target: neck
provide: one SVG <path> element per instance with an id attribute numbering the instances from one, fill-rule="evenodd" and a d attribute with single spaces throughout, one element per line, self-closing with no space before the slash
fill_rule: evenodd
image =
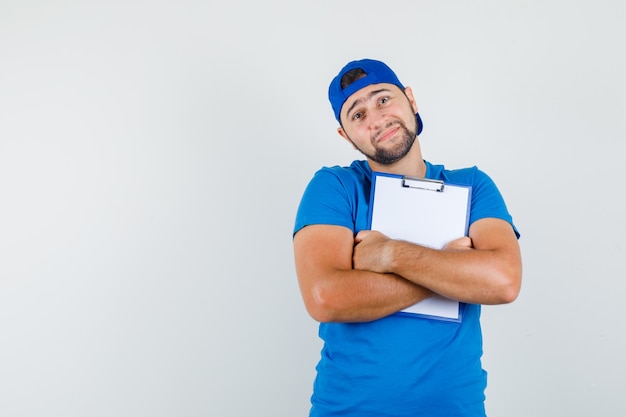
<path id="1" fill-rule="evenodd" d="M 368 163 L 373 171 L 381 172 L 399 175 L 410 176 L 421 178 L 425 177 L 426 171 L 426 164 L 424 163 L 420 148 L 416 142 L 409 152 L 401 159 L 392 164 L 386 165 L 380 164 L 368 159 Z"/>

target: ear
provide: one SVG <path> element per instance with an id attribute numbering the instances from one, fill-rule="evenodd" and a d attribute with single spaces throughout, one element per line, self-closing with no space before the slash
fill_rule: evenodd
<path id="1" fill-rule="evenodd" d="M 354 143 L 348 136 L 342 127 L 338 127 L 340 128 L 337 128 L 337 131 L 340 136 L 350 143 L 355 150 L 359 150 L 358 149 Z"/>
<path id="2" fill-rule="evenodd" d="M 409 100 L 414 111 L 414 113 L 417 113 L 418 111 L 418 107 L 415 101 L 411 87 L 406 86 L 404 91 L 406 95 Z"/>

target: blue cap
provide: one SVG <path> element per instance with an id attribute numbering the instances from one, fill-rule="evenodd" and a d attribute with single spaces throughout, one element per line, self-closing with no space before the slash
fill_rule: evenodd
<path id="1" fill-rule="evenodd" d="M 328 96 L 336 118 L 340 122 L 340 115 L 341 109 L 346 100 L 353 94 L 363 88 L 373 84 L 387 83 L 395 85 L 404 91 L 405 88 L 391 69 L 384 63 L 380 61 L 368 59 L 361 59 L 363 60 L 353 61 L 344 66 L 336 77 L 332 81 L 329 87 Z M 344 89 L 341 88 L 341 78 L 348 72 L 358 68 L 362 69 L 366 75 L 350 84 Z M 417 127 L 417 135 L 421 133 L 423 126 L 419 113 L 416 113 Z"/>

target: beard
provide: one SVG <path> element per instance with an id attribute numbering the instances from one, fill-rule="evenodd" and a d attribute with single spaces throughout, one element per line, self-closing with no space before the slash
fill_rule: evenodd
<path id="1" fill-rule="evenodd" d="M 401 135 L 398 142 L 392 148 L 384 148 L 376 146 L 376 139 L 378 135 L 374 135 L 371 140 L 372 144 L 375 149 L 374 153 L 367 153 L 355 145 L 353 141 L 351 141 L 355 147 L 357 149 L 365 156 L 373 161 L 382 165 L 390 165 L 405 157 L 415 142 L 416 136 L 416 130 L 411 130 L 401 121 L 395 121 L 388 124 L 383 128 L 386 129 L 395 125 L 399 126 Z"/>

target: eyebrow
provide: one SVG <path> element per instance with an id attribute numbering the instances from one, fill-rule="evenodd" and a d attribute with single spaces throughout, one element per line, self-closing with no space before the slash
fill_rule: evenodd
<path id="1" fill-rule="evenodd" d="M 388 88 L 380 88 L 382 89 L 375 90 L 369 93 L 368 96 L 357 100 L 348 108 L 346 112 L 346 116 L 349 115 L 352 110 L 358 105 L 366 101 L 368 101 L 374 96 L 382 92 L 390 92 L 392 91 Z"/>

